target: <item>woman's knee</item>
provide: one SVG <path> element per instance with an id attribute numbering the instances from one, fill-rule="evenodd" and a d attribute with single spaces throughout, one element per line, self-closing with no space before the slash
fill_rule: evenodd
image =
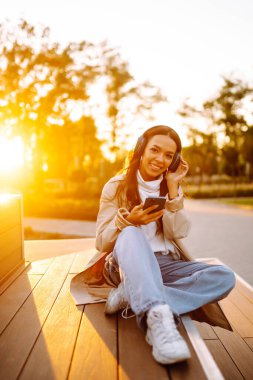
<path id="1" fill-rule="evenodd" d="M 129 257 L 130 254 L 134 254 L 136 256 L 141 253 L 142 257 L 145 253 L 145 252 L 149 253 L 153 253 L 149 244 L 146 237 L 141 229 L 141 228 L 133 226 L 127 226 L 122 230 L 118 236 L 115 246 L 115 250 L 119 255 L 121 252 L 125 255 L 127 251 Z"/>
<path id="2" fill-rule="evenodd" d="M 218 267 L 218 273 L 222 282 L 223 287 L 225 292 L 228 293 L 235 287 L 236 280 L 234 272 L 229 268 L 225 266 L 221 265 L 219 266 Z"/>
<path id="3" fill-rule="evenodd" d="M 139 234 L 140 230 L 141 231 L 139 227 L 135 226 L 129 226 L 125 227 L 120 233 L 119 236 L 132 235 Z"/>
<path id="4" fill-rule="evenodd" d="M 130 243 L 135 242 L 139 242 L 146 238 L 145 237 L 143 232 L 139 227 L 135 226 L 127 226 L 122 230 L 118 236 L 116 243 L 117 244 L 121 243 L 123 240 L 124 244 L 126 242 Z"/>

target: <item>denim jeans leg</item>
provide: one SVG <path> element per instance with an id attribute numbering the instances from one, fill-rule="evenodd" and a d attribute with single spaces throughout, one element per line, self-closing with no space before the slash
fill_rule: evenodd
<path id="1" fill-rule="evenodd" d="M 157 304 L 166 304 L 163 282 L 159 265 L 146 237 L 140 228 L 132 226 L 128 226 L 122 230 L 117 239 L 113 253 L 113 256 L 119 265 L 121 278 L 124 286 L 126 297 L 133 311 L 137 315 L 142 315 L 153 306 Z"/>
<path id="2" fill-rule="evenodd" d="M 204 263 L 196 262 L 173 261 L 169 260 L 165 257 L 157 257 L 163 278 L 164 284 L 166 289 L 165 292 L 167 301 L 169 300 L 171 307 L 176 313 L 181 314 L 189 312 L 209 303 L 218 301 L 228 295 L 235 285 L 235 275 L 230 269 L 222 265 L 212 265 Z"/>

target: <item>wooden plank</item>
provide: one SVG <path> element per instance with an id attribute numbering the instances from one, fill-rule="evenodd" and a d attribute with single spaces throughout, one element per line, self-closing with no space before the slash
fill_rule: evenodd
<path id="1" fill-rule="evenodd" d="M 40 281 L 38 285 L 14 317 L 1 336 L 0 341 L 0 378 L 7 378 L 16 379 L 26 360 L 30 351 L 34 344 L 46 319 L 67 275 L 69 269 L 74 259 L 74 255 L 67 255 L 65 256 L 57 257 L 47 272 Z"/>
<path id="2" fill-rule="evenodd" d="M 158 364 L 154 359 L 152 355 L 152 347 L 146 343 L 143 331 L 138 328 L 135 318 L 126 319 L 122 318 L 119 313 L 118 320 L 118 341 L 119 357 L 118 361 L 119 367 L 119 380 L 126 380 L 130 379 L 139 380 L 150 380 L 157 379 L 161 380 L 169 378 L 166 367 Z"/>
<path id="3" fill-rule="evenodd" d="M 238 282 L 237 289 L 240 294 L 243 294 L 246 299 L 251 303 L 253 303 L 253 291 L 248 288 L 242 283 L 239 280 Z"/>
<path id="4" fill-rule="evenodd" d="M 196 353 L 192 345 L 184 327 L 183 324 L 180 324 L 179 329 L 180 332 L 183 337 L 187 343 L 191 353 L 191 358 L 188 360 L 180 363 L 176 363 L 168 367 L 170 376 L 170 379 L 175 380 L 206 380 L 206 376 L 200 363 Z"/>
<path id="5" fill-rule="evenodd" d="M 71 380 L 81 379 L 106 380 L 117 380 L 117 320 L 115 316 L 106 317 L 104 314 L 104 304 L 93 304 L 91 305 L 86 305 L 84 311 L 76 344 L 72 362 L 68 379 Z"/>
<path id="6" fill-rule="evenodd" d="M 26 272 L 26 269 L 30 266 L 30 262 L 26 261 L 24 263 L 18 264 L 5 276 L 4 276 L 0 282 L 0 295 L 12 284 L 21 273 Z"/>
<path id="7" fill-rule="evenodd" d="M 0 278 L 1 284 L 6 278 L 8 276 L 12 273 L 14 268 L 24 263 L 23 253 L 22 238 L 22 234 L 21 225 L 17 225 L 6 232 L 0 235 Z"/>
<path id="8" fill-rule="evenodd" d="M 229 294 L 228 299 L 238 308 L 239 308 L 246 318 L 252 323 L 253 323 L 253 303 L 250 299 L 245 297 L 243 293 L 239 292 L 236 288 Z"/>
<path id="9" fill-rule="evenodd" d="M 243 377 L 236 366 L 224 347 L 219 340 L 207 340 L 205 342 L 209 350 L 213 356 L 225 379 L 234 380 L 239 380 L 243 379 Z"/>
<path id="10" fill-rule="evenodd" d="M 22 274 L 8 288 L 0 297 L 0 335 L 19 309 L 24 302 L 31 293 L 33 289 L 42 277 L 41 275 L 32 275 Z"/>
<path id="11" fill-rule="evenodd" d="M 253 352 L 253 338 L 245 338 L 244 340 L 251 349 Z"/>
<path id="12" fill-rule="evenodd" d="M 77 335 L 82 314 L 83 306 L 76 307 L 76 306 L 72 300 L 69 290 L 70 281 L 73 276 L 69 275 L 68 276 L 55 302 L 35 344 L 31 353 L 19 378 L 28 380 L 36 378 L 36 380 L 45 379 L 66 379 L 70 365 L 73 351 Z"/>
<path id="13" fill-rule="evenodd" d="M 18 225 L 14 227 L 5 232 L 0 235 L 0 262 L 6 257 L 7 257 L 18 248 L 22 246 L 22 240 L 21 227 L 22 226 Z"/>
<path id="14" fill-rule="evenodd" d="M 21 217 L 20 208 L 20 198 L 16 197 L 14 197 L 5 203 L 1 203 L 0 220 L 0 234 L 19 224 L 20 224 Z"/>
<path id="15" fill-rule="evenodd" d="M 4 267 L 5 263 L 13 259 L 11 258 L 15 258 L 17 263 L 21 261 L 23 259 L 22 248 L 22 243 L 20 239 L 19 244 L 20 245 L 15 244 L 15 246 L 14 250 L 9 251 L 5 251 L 5 253 L 1 256 L 0 261 L 0 266 L 3 267 Z M 13 239 L 17 238 L 14 235 Z M 1 236 L 0 238 L 1 240 Z"/>
<path id="16" fill-rule="evenodd" d="M 76 254 L 76 257 L 70 269 L 69 273 L 72 273 L 76 274 L 84 270 L 85 267 L 94 255 L 95 255 L 96 251 L 94 248 L 90 248 L 92 249 L 87 249 L 80 252 Z"/>
<path id="17" fill-rule="evenodd" d="M 192 321 L 189 315 L 183 315 L 182 318 L 182 322 L 187 334 L 196 354 L 204 372 L 207 379 L 210 380 L 222 380 L 224 379 L 212 356 L 207 348 L 198 331 L 196 327 Z"/>
<path id="18" fill-rule="evenodd" d="M 240 276 L 236 274 L 236 285 L 235 287 L 224 300 L 220 301 L 222 306 L 222 301 L 228 300 L 233 303 L 233 304 L 244 316 L 248 320 L 253 324 L 253 288 L 244 280 Z M 204 261 L 213 264 L 223 265 L 225 264 L 216 258 L 211 258 L 207 259 L 200 259 L 200 261 Z M 249 329 L 247 329 L 247 336 L 253 336 Z M 233 306 L 233 310 L 235 310 L 234 308 Z M 243 328 L 241 325 L 241 329 Z M 229 309 L 228 312 L 229 314 Z"/>
<path id="19" fill-rule="evenodd" d="M 20 247 L 13 251 L 6 257 L 1 260 L 0 261 L 0 284 L 3 284 L 6 280 L 6 279 L 12 275 L 15 270 L 16 269 L 20 266 L 24 264 L 24 260 L 22 256 L 22 248 L 20 245 Z"/>
<path id="20" fill-rule="evenodd" d="M 253 376 L 253 365 L 252 367 L 253 356 L 252 352 L 243 339 L 237 334 L 227 330 L 217 327 L 213 327 L 219 339 L 226 349 L 230 356 L 245 379 L 252 380 Z"/>
<path id="21" fill-rule="evenodd" d="M 218 338 L 213 329 L 210 325 L 206 323 L 202 323 L 197 321 L 193 321 L 197 328 L 203 340 L 212 339 L 218 339 Z"/>
<path id="22" fill-rule="evenodd" d="M 42 274 L 42 275 L 46 273 L 50 266 L 53 262 L 56 259 L 54 258 L 51 258 L 42 260 L 34 261 L 33 261 L 28 269 L 28 273 L 31 274 Z"/>
<path id="23" fill-rule="evenodd" d="M 238 333 L 242 338 L 247 337 L 253 337 L 253 325 L 243 312 L 244 309 L 239 309 L 235 304 L 231 302 L 229 298 L 224 299 L 220 301 L 221 306 L 227 317 L 229 321 L 233 327 Z"/>

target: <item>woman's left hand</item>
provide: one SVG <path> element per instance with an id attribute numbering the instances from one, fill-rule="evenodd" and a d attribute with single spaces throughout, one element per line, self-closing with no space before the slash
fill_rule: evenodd
<path id="1" fill-rule="evenodd" d="M 189 166 L 187 162 L 181 158 L 181 161 L 176 171 L 174 172 L 170 172 L 169 169 L 167 173 L 165 176 L 166 180 L 171 183 L 174 182 L 180 183 L 182 180 L 186 175 L 189 169 Z"/>
<path id="2" fill-rule="evenodd" d="M 178 188 L 178 186 L 186 175 L 189 169 L 189 166 L 187 162 L 181 158 L 181 161 L 176 171 L 174 172 L 170 172 L 169 169 L 165 176 L 165 178 L 166 178 L 170 196 L 170 198 L 173 198 L 177 196 Z"/>

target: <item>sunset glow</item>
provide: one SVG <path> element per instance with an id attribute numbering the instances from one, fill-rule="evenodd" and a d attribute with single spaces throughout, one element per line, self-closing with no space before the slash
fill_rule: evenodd
<path id="1" fill-rule="evenodd" d="M 1 136 L 0 137 L 0 173 L 6 173 L 14 171 L 20 167 L 24 166 L 24 148 L 23 141 L 21 137 L 16 137 L 12 139 L 9 139 L 5 137 Z"/>

